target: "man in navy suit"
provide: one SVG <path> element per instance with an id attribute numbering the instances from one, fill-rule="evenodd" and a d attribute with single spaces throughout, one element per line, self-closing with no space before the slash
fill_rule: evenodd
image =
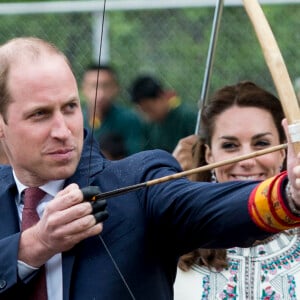
<path id="1" fill-rule="evenodd" d="M 289 150 L 289 179 L 286 173 L 261 183 L 245 182 L 234 182 L 219 184 L 192 182 L 182 178 L 107 199 L 108 220 L 103 222 L 107 215 L 103 205 L 84 200 L 82 188 L 90 185 L 97 186 L 104 192 L 176 173 L 181 170 L 177 162 L 166 152 L 159 150 L 138 153 L 120 161 L 109 161 L 102 156 L 90 133 L 84 130 L 77 84 L 66 57 L 54 46 L 42 40 L 34 38 L 15 38 L 0 47 L 0 137 L 11 166 L 1 166 L 0 174 L 0 299 L 27 299 L 27 293 L 42 266 L 46 266 L 47 289 L 48 299 L 173 299 L 173 287 L 178 257 L 195 248 L 207 248 L 238 246 L 249 246 L 256 240 L 290 227 L 300 226 L 300 215 L 298 210 L 300 203 L 300 168 L 293 152 Z M 23 191 L 28 187 L 38 187 L 46 193 L 36 208 L 41 220 L 25 231 L 20 230 L 23 206 Z"/>

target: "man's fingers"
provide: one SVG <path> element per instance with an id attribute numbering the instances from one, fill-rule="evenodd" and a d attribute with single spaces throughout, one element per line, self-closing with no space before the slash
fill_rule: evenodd
<path id="1" fill-rule="evenodd" d="M 81 190 L 83 194 L 85 202 L 86 201 L 90 201 L 92 208 L 92 214 L 93 214 L 96 221 L 96 224 L 104 221 L 108 218 L 109 214 L 108 213 L 105 209 L 107 206 L 107 202 L 105 199 L 101 200 L 94 200 L 93 197 L 101 192 L 99 187 L 97 186 L 89 186 L 82 189 Z"/>
<path id="2" fill-rule="evenodd" d="M 107 211 L 105 210 L 103 211 L 101 211 L 94 214 L 94 217 L 96 221 L 96 223 L 100 223 L 105 221 L 107 219 L 109 215 Z"/>
<path id="3" fill-rule="evenodd" d="M 91 201 L 92 210 L 92 214 L 94 214 L 98 212 L 103 211 L 107 206 L 107 202 L 104 198 L 103 200 L 99 200 L 92 202 Z"/>

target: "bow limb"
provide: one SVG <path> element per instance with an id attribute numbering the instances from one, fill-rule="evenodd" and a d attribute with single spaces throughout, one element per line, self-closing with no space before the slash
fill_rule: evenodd
<path id="1" fill-rule="evenodd" d="M 289 125 L 288 127 L 290 136 L 296 153 L 300 153 L 300 112 L 296 95 L 284 61 L 272 31 L 262 9 L 257 0 L 243 0 L 245 9 L 251 21 L 259 41 L 267 64 L 272 77 L 287 120 Z"/>

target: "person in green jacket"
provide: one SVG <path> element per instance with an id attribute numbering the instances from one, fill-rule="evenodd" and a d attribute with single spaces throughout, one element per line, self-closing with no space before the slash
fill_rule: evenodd
<path id="1" fill-rule="evenodd" d="M 134 110 L 119 103 L 117 98 L 119 94 L 119 89 L 120 89 L 116 72 L 112 66 L 108 65 L 90 65 L 85 71 L 82 82 L 82 92 L 84 99 L 83 108 L 84 106 L 84 112 L 85 126 L 93 129 L 95 138 L 100 142 L 100 150 L 101 148 L 101 140 L 110 136 L 117 136 L 124 141 L 125 154 L 126 156 L 140 151 L 143 149 L 143 129 L 141 120 Z"/>
<path id="2" fill-rule="evenodd" d="M 172 152 L 181 138 L 194 133 L 197 117 L 197 107 L 193 108 L 182 102 L 182 101 L 175 91 L 165 89 L 159 81 L 155 77 L 148 75 L 140 75 L 134 80 L 130 89 L 132 103 L 135 103 L 137 108 L 147 122 L 145 133 L 146 139 L 145 149 L 153 149 L 157 148 Z"/>

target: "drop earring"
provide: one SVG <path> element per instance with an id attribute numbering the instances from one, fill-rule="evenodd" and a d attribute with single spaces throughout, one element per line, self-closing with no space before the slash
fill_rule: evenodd
<path id="1" fill-rule="evenodd" d="M 217 181 L 216 175 L 214 170 L 211 170 L 211 182 L 212 182 L 216 183 Z"/>

